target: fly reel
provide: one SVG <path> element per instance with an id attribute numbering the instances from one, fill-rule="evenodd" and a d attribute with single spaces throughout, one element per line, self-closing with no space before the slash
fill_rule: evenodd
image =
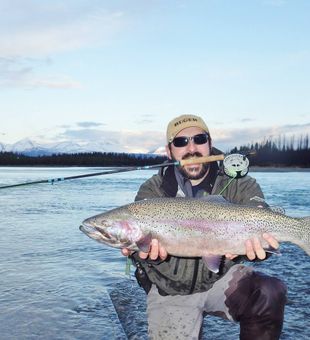
<path id="1" fill-rule="evenodd" d="M 240 154 L 231 154 L 227 156 L 226 156 L 223 161 L 223 165 L 224 171 L 226 175 L 232 178 L 240 178 L 246 176 L 249 170 L 249 162 L 248 158 L 244 155 Z"/>

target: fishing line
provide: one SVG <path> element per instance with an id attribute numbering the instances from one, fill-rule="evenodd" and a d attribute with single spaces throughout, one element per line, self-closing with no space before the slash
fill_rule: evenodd
<path id="1" fill-rule="evenodd" d="M 63 181 L 68 180 L 72 180 L 82 178 L 112 174 L 132 171 L 141 170 L 147 170 L 155 168 L 164 167 L 171 165 L 180 166 L 191 164 L 195 164 L 208 163 L 216 161 L 224 160 L 224 153 L 219 155 L 213 155 L 204 157 L 194 158 L 179 161 L 169 162 L 165 162 L 160 164 L 143 166 L 133 167 L 129 167 L 92 173 L 84 174 L 80 175 L 47 179 L 29 182 L 26 182 L 9 185 L 0 186 L 0 189 L 5 189 L 23 186 L 33 185 L 47 183 L 52 184 Z"/>
<path id="2" fill-rule="evenodd" d="M 231 184 L 233 180 L 237 178 L 236 175 L 235 177 L 231 177 L 231 178 L 228 182 L 219 193 L 218 195 L 222 195 L 226 188 Z"/>
<path id="3" fill-rule="evenodd" d="M 130 258 L 129 257 L 128 255 L 127 258 L 125 270 L 125 275 L 129 277 L 130 278 L 131 269 L 131 265 L 132 263 Z"/>

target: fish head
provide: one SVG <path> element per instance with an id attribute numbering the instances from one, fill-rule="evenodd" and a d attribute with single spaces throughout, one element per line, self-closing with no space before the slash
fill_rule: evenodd
<path id="1" fill-rule="evenodd" d="M 131 214 L 125 209 L 116 209 L 109 212 L 101 214 L 85 219 L 80 227 L 81 231 L 91 238 L 97 241 L 108 245 L 115 248 L 126 248 L 134 250 L 136 249 L 136 241 L 140 239 L 142 235 L 142 233 L 136 221 L 133 219 Z"/>

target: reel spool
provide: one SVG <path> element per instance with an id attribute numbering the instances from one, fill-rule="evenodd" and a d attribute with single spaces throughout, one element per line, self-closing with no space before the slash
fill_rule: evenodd
<path id="1" fill-rule="evenodd" d="M 244 155 L 240 154 L 231 154 L 227 156 L 226 156 L 223 161 L 223 165 L 224 171 L 226 175 L 232 178 L 240 178 L 246 176 L 249 170 L 249 162 L 248 158 Z"/>

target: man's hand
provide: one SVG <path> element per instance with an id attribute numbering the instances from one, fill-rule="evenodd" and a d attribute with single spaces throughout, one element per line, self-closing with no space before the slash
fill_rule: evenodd
<path id="1" fill-rule="evenodd" d="M 124 248 L 122 249 L 121 250 L 122 255 L 127 256 L 129 256 L 134 252 L 126 248 Z"/>
<path id="2" fill-rule="evenodd" d="M 257 257 L 258 259 L 262 260 L 266 258 L 266 253 L 261 244 L 261 243 L 257 237 L 252 238 L 254 239 L 250 239 L 245 242 L 246 252 L 246 256 L 250 259 L 248 260 L 253 260 Z M 272 248 L 277 249 L 279 248 L 279 244 L 277 240 L 270 234 L 265 232 L 262 236 Z M 238 255 L 229 254 L 229 253 L 225 256 L 229 259 L 233 259 Z"/>
<path id="3" fill-rule="evenodd" d="M 160 259 L 164 260 L 167 258 L 168 254 L 166 250 L 163 246 L 161 246 L 157 239 L 152 239 L 149 252 L 147 253 L 141 251 L 139 252 L 139 256 L 141 259 L 145 259 L 149 257 L 149 259 L 154 260 L 155 260 L 159 257 Z M 122 254 L 125 256 L 129 256 L 133 252 L 128 249 L 124 248 L 123 250 L 122 248 Z"/>

